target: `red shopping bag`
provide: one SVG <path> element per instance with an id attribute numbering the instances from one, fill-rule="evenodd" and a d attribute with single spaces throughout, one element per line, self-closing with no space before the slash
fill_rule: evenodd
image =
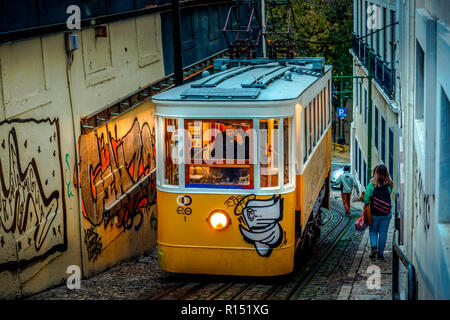
<path id="1" fill-rule="evenodd" d="M 368 226 L 367 222 L 366 221 L 364 211 L 362 214 L 355 223 L 355 229 L 358 231 L 364 231 Z"/>

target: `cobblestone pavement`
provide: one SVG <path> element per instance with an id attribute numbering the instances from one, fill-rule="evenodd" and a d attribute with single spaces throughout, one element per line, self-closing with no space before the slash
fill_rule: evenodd
<path id="1" fill-rule="evenodd" d="M 356 231 L 354 227 L 353 221 L 348 228 L 325 261 L 321 265 L 317 272 L 312 278 L 303 290 L 298 298 L 300 300 L 334 300 L 338 298 L 343 283 L 347 280 L 347 276 L 353 263 L 353 259 L 359 247 L 360 242 L 363 238 L 364 233 Z M 355 201 L 356 197 L 352 196 L 351 206 L 350 211 L 354 221 L 361 215 L 363 205 L 361 201 Z M 340 192 L 332 191 L 331 196 L 331 206 L 344 212 Z"/>
<path id="2" fill-rule="evenodd" d="M 366 231 L 353 261 L 353 265 L 348 275 L 346 283 L 342 287 L 340 292 L 339 299 L 346 300 L 392 300 L 392 246 L 394 227 L 394 219 L 392 218 L 390 223 L 386 245 L 384 253 L 385 260 L 371 260 L 369 256 L 371 249 L 369 238 L 369 233 L 368 228 Z M 369 288 L 368 282 L 370 286 L 377 284 L 373 279 L 372 275 L 375 270 L 380 271 L 381 275 L 379 288 L 375 289 Z"/>
<path id="3" fill-rule="evenodd" d="M 370 299 L 391 299 L 391 289 L 390 285 L 391 277 L 391 257 L 392 229 L 392 222 L 385 253 L 385 261 L 381 263 L 377 261 L 373 262 L 368 258 L 370 247 L 368 243 L 368 230 L 361 232 L 356 231 L 352 223 L 343 235 L 341 239 L 301 293 L 298 299 L 305 300 L 311 299 L 318 300 L 324 299 L 328 300 L 341 299 L 349 300 Z M 96 276 L 81 281 L 81 290 L 68 290 L 65 285 L 44 291 L 29 298 L 30 299 L 97 299 L 101 300 L 120 299 L 145 299 L 155 295 L 171 286 L 175 283 L 187 280 L 186 276 L 172 275 L 161 270 L 158 265 L 156 247 L 146 255 L 132 259 L 116 266 Z M 370 264 L 377 264 L 381 269 L 381 288 L 377 290 L 368 290 L 366 284 L 368 276 L 367 269 Z M 362 201 L 351 201 L 351 213 L 355 220 L 361 213 Z M 340 192 L 332 192 L 332 207 L 340 206 L 343 211 Z M 189 281 L 196 281 L 195 277 Z"/>

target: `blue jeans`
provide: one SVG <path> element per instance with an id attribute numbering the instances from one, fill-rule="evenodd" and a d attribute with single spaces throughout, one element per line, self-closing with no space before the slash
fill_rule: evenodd
<path id="1" fill-rule="evenodd" d="M 378 253 L 382 256 L 384 251 L 386 242 L 389 225 L 392 216 L 391 212 L 388 216 L 372 216 L 373 223 L 369 225 L 369 229 L 370 243 L 372 248 L 378 248 Z"/>

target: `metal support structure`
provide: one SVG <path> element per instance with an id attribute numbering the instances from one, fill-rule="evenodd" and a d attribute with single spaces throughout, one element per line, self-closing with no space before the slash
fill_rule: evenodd
<path id="1" fill-rule="evenodd" d="M 180 7 L 179 0 L 172 0 L 172 11 L 173 33 L 173 37 L 174 59 L 174 66 L 175 86 L 183 85 L 183 74 L 182 51 L 181 29 L 180 22 Z"/>
<path id="2" fill-rule="evenodd" d="M 259 11 L 256 0 L 233 0 L 233 6 L 230 7 L 228 13 L 223 29 L 224 37 L 228 45 L 230 58 L 243 58 L 252 59 L 256 58 L 258 48 L 261 40 L 262 30 Z M 247 7 L 249 11 L 248 20 L 242 22 L 240 14 Z"/>
<path id="3" fill-rule="evenodd" d="M 288 59 L 295 58 L 297 26 L 293 8 L 290 0 L 267 0 L 265 6 L 265 23 L 263 33 L 267 47 L 267 56 L 271 59 L 277 59 L 279 56 Z M 282 13 L 280 18 L 280 13 Z"/>
<path id="4" fill-rule="evenodd" d="M 402 263 L 406 270 L 408 279 L 408 293 L 407 300 L 417 300 L 417 287 L 415 267 L 412 264 L 407 258 L 405 254 L 403 253 L 396 240 L 396 232 L 394 232 L 393 246 L 392 275 L 392 296 L 393 300 L 400 300 L 399 277 L 399 262 L 403 262 Z"/>

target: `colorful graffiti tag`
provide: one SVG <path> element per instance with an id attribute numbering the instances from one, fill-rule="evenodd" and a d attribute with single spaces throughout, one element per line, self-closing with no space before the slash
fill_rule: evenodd
<path id="1" fill-rule="evenodd" d="M 94 226 L 99 226 L 103 223 L 105 227 L 111 222 L 125 230 L 137 230 L 142 226 L 143 214 L 154 203 L 156 194 L 154 169 L 155 165 L 155 139 L 154 126 L 146 122 L 141 125 L 135 118 L 130 129 L 122 136 L 118 136 L 118 125 L 106 125 L 102 131 L 98 130 L 82 135 L 79 142 L 80 154 L 79 174 L 82 199 L 82 211 L 85 218 Z"/>
<path id="2" fill-rule="evenodd" d="M 59 124 L 57 119 L 49 120 L 22 119 L 0 122 L 0 264 L 0 270 L 12 270 L 42 259 L 58 251 L 65 251 L 67 247 L 65 201 L 63 201 L 64 189 L 61 158 Z M 31 133 L 39 132 L 38 136 Z"/>

